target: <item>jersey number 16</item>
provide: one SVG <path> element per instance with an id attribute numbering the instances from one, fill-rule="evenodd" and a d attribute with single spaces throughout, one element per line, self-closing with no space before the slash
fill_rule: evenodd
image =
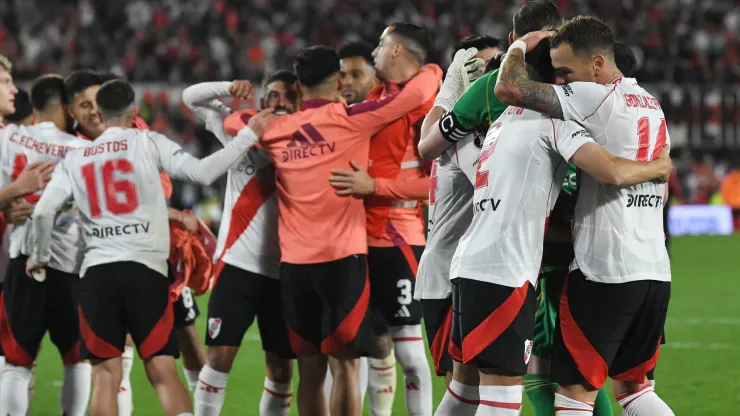
<path id="1" fill-rule="evenodd" d="M 100 169 L 102 180 L 106 210 L 115 215 L 127 214 L 133 212 L 139 205 L 137 192 L 135 184 L 129 180 L 121 179 L 115 180 L 115 173 L 126 174 L 133 173 L 134 169 L 130 161 L 123 159 L 106 161 Z M 81 172 L 84 179 L 88 194 L 88 199 L 90 203 L 90 211 L 93 218 L 101 216 L 102 212 L 101 210 L 97 184 L 98 176 L 93 162 L 82 166 Z M 123 197 L 119 201 L 119 193 Z"/>

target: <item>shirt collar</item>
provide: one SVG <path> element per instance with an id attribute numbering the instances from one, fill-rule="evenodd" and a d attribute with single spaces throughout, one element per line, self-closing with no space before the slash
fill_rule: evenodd
<path id="1" fill-rule="evenodd" d="M 324 99 L 309 99 L 311 100 L 306 100 L 302 102 L 301 109 L 304 110 L 315 108 L 318 108 L 328 104 L 334 103 L 335 102 L 330 100 Z"/>

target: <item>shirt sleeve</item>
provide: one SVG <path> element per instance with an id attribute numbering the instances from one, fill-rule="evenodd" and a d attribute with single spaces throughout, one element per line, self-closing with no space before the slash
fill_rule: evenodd
<path id="1" fill-rule="evenodd" d="M 229 87 L 233 84 L 230 82 L 205 82 L 188 87 L 183 91 L 182 98 L 184 103 L 200 118 L 205 122 L 207 130 L 212 132 L 216 137 L 224 145 L 230 141 L 233 137 L 225 132 L 224 127 L 224 120 L 232 111 L 217 98 L 230 96 Z"/>
<path id="2" fill-rule="evenodd" d="M 550 119 L 553 126 L 553 132 L 552 137 L 547 138 L 551 141 L 551 145 L 566 161 L 570 161 L 573 156 L 578 149 L 585 144 L 594 142 L 587 130 L 577 123 L 572 121 L 565 121 Z"/>
<path id="3" fill-rule="evenodd" d="M 51 241 L 51 236 L 54 225 L 56 214 L 73 195 L 71 183 L 64 162 L 60 162 L 55 168 L 51 180 L 45 189 L 39 201 L 35 206 L 32 221 L 32 231 L 35 238 L 35 246 L 34 253 L 38 262 L 47 263 L 51 255 L 50 249 Z"/>
<path id="4" fill-rule="evenodd" d="M 429 191 L 429 176 L 410 180 L 400 180 L 384 178 L 375 178 L 376 189 L 375 195 L 383 197 L 390 198 L 397 200 L 424 200 L 428 199 Z"/>
<path id="5" fill-rule="evenodd" d="M 390 123 L 402 117 L 432 98 L 438 92 L 442 74 L 441 69 L 436 65 L 428 65 L 407 83 L 400 93 L 391 95 L 381 100 L 370 100 L 347 107 L 348 118 L 355 129 L 367 131 L 372 135 L 377 133 Z"/>
<path id="6" fill-rule="evenodd" d="M 614 92 L 618 85 L 604 85 L 588 82 L 575 82 L 569 84 L 553 86 L 561 106 L 564 120 L 573 120 L 582 124 L 597 125 L 604 126 L 613 112 L 617 96 Z"/>
<path id="7" fill-rule="evenodd" d="M 223 148 L 203 159 L 196 158 L 184 151 L 180 145 L 157 133 L 148 133 L 149 138 L 156 148 L 161 170 L 165 171 L 172 177 L 204 185 L 209 185 L 235 165 L 258 140 L 256 135 L 249 127 L 240 131 L 238 135 Z"/>

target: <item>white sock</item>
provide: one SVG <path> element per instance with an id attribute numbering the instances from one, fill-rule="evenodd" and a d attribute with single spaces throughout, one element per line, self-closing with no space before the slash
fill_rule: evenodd
<path id="1" fill-rule="evenodd" d="M 292 395 L 292 388 L 291 384 L 282 384 L 273 382 L 266 378 L 265 378 L 263 391 L 260 402 L 260 416 L 270 416 L 274 415 L 279 416 L 288 415 L 290 410 Z"/>
<path id="2" fill-rule="evenodd" d="M 437 416 L 474 416 L 478 409 L 480 397 L 479 392 L 479 386 L 466 385 L 452 379 L 445 394 L 434 415 Z"/>
<path id="3" fill-rule="evenodd" d="M 194 416 L 193 413 L 187 412 L 183 413 L 181 413 L 177 416 Z"/>
<path id="4" fill-rule="evenodd" d="M 90 363 L 82 362 L 83 363 L 72 364 L 64 366 L 64 377 L 60 400 L 62 414 L 66 416 L 84 416 L 86 411 L 90 395 L 91 387 L 91 374 L 92 368 Z"/>
<path id="5" fill-rule="evenodd" d="M 360 373 L 359 380 L 360 384 L 361 404 L 361 408 L 364 404 L 364 400 L 366 393 L 368 389 L 369 375 L 369 366 L 367 357 L 361 357 L 360 360 L 360 370 L 359 368 Z"/>
<path id="6" fill-rule="evenodd" d="M 381 359 L 368 358 L 369 366 L 368 389 L 371 416 L 390 416 L 392 412 L 396 383 L 396 360 L 392 350 L 388 357 Z"/>
<path id="7" fill-rule="evenodd" d="M 505 386 L 482 385 L 479 387 L 480 401 L 476 415 L 481 416 L 519 416 L 521 410 L 523 389 L 523 385 Z"/>
<path id="8" fill-rule="evenodd" d="M 620 395 L 617 399 L 620 405 L 624 410 L 624 416 L 674 416 L 674 413 L 666 403 L 655 393 L 652 385 L 644 387 L 635 393 Z"/>
<path id="9" fill-rule="evenodd" d="M 196 371 L 187 369 L 183 367 L 183 372 L 185 376 L 187 382 L 188 388 L 188 390 L 192 393 L 194 392 L 197 384 L 200 372 L 201 371 Z"/>
<path id="10" fill-rule="evenodd" d="M 432 384 L 431 373 L 423 340 L 421 324 L 412 326 L 390 327 L 390 333 L 394 342 L 395 356 L 403 371 L 404 377 L 406 409 L 409 416 L 431 415 L 433 411 Z"/>
<path id="11" fill-rule="evenodd" d="M 225 390 L 228 380 L 229 375 L 215 370 L 206 364 L 200 372 L 194 395 L 194 401 L 195 415 L 200 416 L 218 416 L 220 413 L 225 400 Z"/>
<path id="12" fill-rule="evenodd" d="M 31 377 L 29 381 L 27 393 L 28 399 L 27 415 L 30 415 L 30 411 L 31 409 L 33 396 L 35 391 L 36 371 L 36 367 L 37 365 L 35 360 L 31 368 Z"/>
<path id="13" fill-rule="evenodd" d="M 21 367 L 6 363 L 0 381 L 0 414 L 5 415 L 26 415 L 28 408 L 28 388 L 31 376 L 31 369 L 25 367 Z"/>
<path id="14" fill-rule="evenodd" d="M 130 346 L 125 346 L 124 351 L 121 357 L 122 359 L 122 381 L 117 398 L 118 400 L 118 404 L 119 416 L 130 416 L 133 411 L 133 407 L 132 388 L 130 380 L 130 375 L 133 367 L 134 355 L 134 348 Z"/>
<path id="15" fill-rule="evenodd" d="M 593 415 L 594 403 L 579 401 L 568 397 L 559 393 L 555 393 L 555 412 L 556 416 L 584 416 Z"/>

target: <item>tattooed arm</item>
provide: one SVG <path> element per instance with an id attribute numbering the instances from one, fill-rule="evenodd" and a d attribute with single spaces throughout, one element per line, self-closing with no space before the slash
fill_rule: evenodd
<path id="1" fill-rule="evenodd" d="M 528 74 L 523 52 L 518 49 L 512 49 L 506 55 L 501 65 L 495 93 L 502 103 L 532 110 L 548 115 L 555 118 L 563 119 L 564 115 L 560 100 L 555 90 L 556 86 L 531 80 Z"/>

